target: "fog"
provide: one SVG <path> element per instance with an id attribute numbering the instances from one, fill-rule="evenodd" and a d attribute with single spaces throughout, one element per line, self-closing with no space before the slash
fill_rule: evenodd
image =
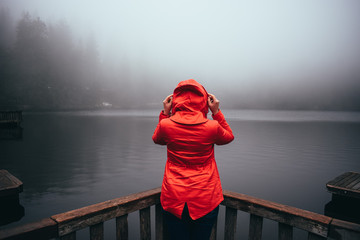
<path id="1" fill-rule="evenodd" d="M 226 108 L 338 110 L 360 110 L 360 2 L 356 0 L 312 0 L 292 1 L 280 0 L 258 1 L 226 1 L 196 0 L 171 1 L 161 0 L 148 1 L 140 0 L 125 1 L 111 0 L 102 1 L 38 0 L 1 0 L 0 7 L 9 20 L 6 28 L 0 24 L 4 55 L 19 51 L 19 22 L 27 11 L 32 23 L 37 19 L 44 23 L 48 35 L 54 39 L 46 53 L 51 52 L 51 57 L 46 55 L 48 67 L 36 67 L 37 71 L 48 72 L 40 84 L 22 87 L 29 74 L 17 74 L 26 70 L 13 70 L 2 75 L 8 85 L 14 78 L 19 83 L 13 88 L 2 85 L 2 89 L 9 88 L 0 100 L 0 105 L 21 105 L 30 108 L 87 108 L 102 106 L 106 102 L 117 108 L 160 108 L 162 99 L 171 92 L 179 81 L 192 78 L 203 84 L 208 91 L 215 94 L 221 101 L 221 105 Z M 71 47 L 71 57 L 61 56 L 66 51 L 52 51 L 65 42 Z M 41 84 L 48 87 L 39 92 L 35 102 L 30 90 Z M 86 57 L 77 61 L 78 65 L 64 66 L 81 54 Z M 62 39 L 58 26 L 63 26 L 67 40 Z M 59 58 L 70 59 L 60 63 Z M 8 38 L 3 36 L 8 28 Z M 0 67 L 6 66 L 4 58 Z M 64 84 L 56 87 L 59 80 Z M 24 98 L 23 91 L 30 95 Z M 39 79 L 31 75 L 34 82 Z M 20 57 L 26 65 L 25 57 Z M 10 69 L 20 65 L 15 63 Z M 76 81 L 81 82 L 75 87 Z"/>

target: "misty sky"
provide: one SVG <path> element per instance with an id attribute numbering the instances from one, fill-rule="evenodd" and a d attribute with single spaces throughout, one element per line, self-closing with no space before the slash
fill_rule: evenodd
<path id="1" fill-rule="evenodd" d="M 112 64 L 115 68 L 119 65 L 124 66 L 128 69 L 130 78 L 141 79 L 148 82 L 157 80 L 156 84 L 169 86 L 170 90 L 181 80 L 192 78 L 196 79 L 211 91 L 220 89 L 226 90 L 265 88 L 295 88 L 315 81 L 321 83 L 345 82 L 351 88 L 353 83 L 360 80 L 360 0 L 301 0 L 296 1 L 282 0 L 253 1 L 237 0 L 232 1 L 192 0 L 171 1 L 167 0 L 133 0 L 129 1 L 111 0 L 96 1 L 82 0 L 2 0 L 14 16 L 25 10 L 47 22 L 56 22 L 64 19 L 71 27 L 74 36 L 87 36 L 92 33 L 97 41 L 102 61 Z"/>

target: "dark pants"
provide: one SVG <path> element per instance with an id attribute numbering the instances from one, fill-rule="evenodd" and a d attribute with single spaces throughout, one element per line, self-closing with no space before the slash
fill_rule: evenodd
<path id="1" fill-rule="evenodd" d="M 189 215 L 188 209 L 186 203 L 182 215 L 182 219 L 178 218 L 172 214 L 164 210 L 163 209 L 164 223 L 165 227 L 170 239 L 173 240 L 209 240 L 211 233 L 212 228 L 217 218 L 219 210 L 219 205 L 212 211 L 206 215 L 196 220 L 192 220 Z"/>

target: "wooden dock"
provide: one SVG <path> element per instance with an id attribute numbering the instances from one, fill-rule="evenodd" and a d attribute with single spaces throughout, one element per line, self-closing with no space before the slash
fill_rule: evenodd
<path id="1" fill-rule="evenodd" d="M 22 111 L 0 111 L 0 125 L 12 125 L 19 126 L 22 121 Z"/>
<path id="2" fill-rule="evenodd" d="M 0 226 L 15 222 L 21 219 L 24 215 L 24 207 L 20 205 L 19 197 L 19 193 L 23 191 L 23 183 L 18 179 L 7 171 L 5 170 L 0 170 Z"/>
<path id="3" fill-rule="evenodd" d="M 2 202 L 9 199 L 18 199 L 18 197 L 19 193 L 23 191 L 23 184 L 21 181 L 11 174 L 6 170 L 1 169 L 0 172 L 0 201 Z"/>
<path id="4" fill-rule="evenodd" d="M 345 172 L 339 176 L 334 179 L 330 181 L 326 184 L 327 190 L 333 194 L 333 198 L 338 196 L 359 199 L 360 201 L 360 173 L 354 172 Z"/>

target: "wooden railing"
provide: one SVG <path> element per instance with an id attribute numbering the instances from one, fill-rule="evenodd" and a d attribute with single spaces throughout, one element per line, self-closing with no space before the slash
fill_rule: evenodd
<path id="1" fill-rule="evenodd" d="M 89 227 L 91 240 L 104 239 L 104 222 L 116 218 L 116 240 L 129 239 L 128 228 L 128 214 L 139 210 L 140 222 L 140 239 L 151 239 L 150 207 L 155 205 L 155 238 L 159 240 L 167 239 L 166 234 L 166 229 L 164 229 L 160 202 L 160 188 L 156 188 L 151 190 L 111 200 L 79 209 L 55 215 L 37 222 L 28 224 L 10 229 L 0 230 L 0 239 L 49 239 L 58 238 L 61 240 L 69 240 L 76 239 L 76 231 Z M 319 214 L 273 202 L 264 200 L 241 194 L 229 191 L 224 191 L 224 201 L 221 203 L 226 207 L 225 216 L 224 240 L 230 240 L 235 238 L 237 214 L 238 210 L 246 212 L 250 214 L 249 234 L 249 239 L 256 240 L 262 238 L 262 233 L 263 217 L 278 222 L 278 239 L 292 239 L 293 235 L 293 228 L 298 228 L 307 231 L 309 240 L 332 239 L 344 240 L 348 239 L 351 240 L 360 239 L 360 225 L 332 218 Z M 211 240 L 216 239 L 217 225 L 216 223 L 212 231 Z"/>

